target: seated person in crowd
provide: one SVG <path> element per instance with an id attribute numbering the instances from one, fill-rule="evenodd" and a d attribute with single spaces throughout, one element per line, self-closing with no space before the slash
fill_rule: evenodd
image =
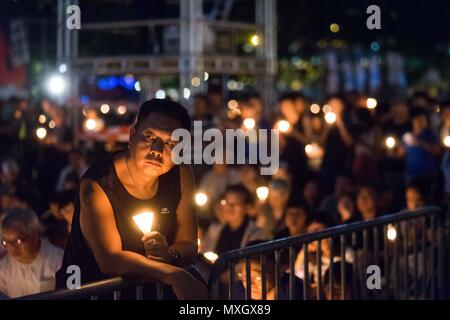
<path id="1" fill-rule="evenodd" d="M 225 223 L 219 224 L 212 224 L 209 228 L 200 246 L 200 252 L 214 252 L 220 254 L 228 251 L 245 247 L 250 241 L 267 239 L 267 235 L 259 228 L 255 224 L 249 217 L 248 213 L 253 201 L 252 197 L 248 190 L 243 185 L 235 185 L 226 187 L 225 196 L 222 202 L 223 208 L 223 212 Z"/>
<path id="2" fill-rule="evenodd" d="M 281 231 L 285 228 L 284 219 L 285 212 L 287 203 L 288 203 L 290 193 L 290 189 L 288 184 L 285 180 L 275 179 L 270 181 L 268 186 L 269 190 L 269 193 L 266 205 L 264 206 L 266 221 L 264 228 L 265 230 L 269 230 L 275 234 Z"/>
<path id="3" fill-rule="evenodd" d="M 357 209 L 360 214 L 363 221 L 374 219 L 380 215 L 378 211 L 377 204 L 377 199 L 378 197 L 377 192 L 374 187 L 368 186 L 361 186 L 358 190 L 356 200 L 356 205 Z"/>
<path id="4" fill-rule="evenodd" d="M 348 194 L 343 194 L 339 196 L 337 204 L 337 208 L 339 215 L 339 222 L 343 224 L 346 224 L 359 221 L 360 217 L 356 210 L 355 202 L 351 194 L 347 193 Z"/>
<path id="5" fill-rule="evenodd" d="M 50 209 L 40 216 L 40 221 L 43 227 L 45 237 L 54 245 L 64 249 L 71 229 L 72 219 L 75 206 L 75 197 L 76 195 L 74 190 L 68 190 L 54 194 L 50 201 Z"/>
<path id="6" fill-rule="evenodd" d="M 351 176 L 343 174 L 340 174 L 336 179 L 334 186 L 334 194 L 329 194 L 323 199 L 321 204 L 319 210 L 327 212 L 330 217 L 333 217 L 333 219 L 338 219 L 338 214 L 337 205 L 338 199 L 341 195 L 351 193 L 353 190 L 353 182 Z"/>
<path id="7" fill-rule="evenodd" d="M 63 251 L 42 238 L 40 233 L 41 229 L 37 215 L 31 209 L 17 209 L 8 210 L 1 223 L 2 245 L 6 248 L 7 256 L 0 260 L 0 295 L 12 298 L 53 290 L 55 286 L 55 273 L 61 266 Z"/>
<path id="8" fill-rule="evenodd" d="M 286 212 L 284 218 L 284 223 L 286 227 L 275 235 L 276 239 L 300 235 L 306 233 L 306 222 L 309 215 L 310 215 L 306 204 L 296 200 L 292 200 L 287 204 Z"/>
<path id="9" fill-rule="evenodd" d="M 281 271 L 278 295 L 276 297 L 275 280 L 275 259 L 271 256 L 266 256 L 266 295 L 265 300 L 289 300 L 289 283 L 290 279 L 289 274 Z M 262 300 L 263 296 L 262 287 L 262 270 L 260 256 L 257 255 L 250 258 L 251 300 Z M 239 281 L 236 284 L 234 298 L 240 300 L 245 299 L 245 293 L 247 288 L 246 277 L 246 271 L 245 262 L 239 262 L 237 269 L 237 277 Z M 297 300 L 303 300 L 303 281 L 295 276 L 294 279 L 294 290 L 292 299 Z M 262 241 L 254 241 L 248 245 L 254 245 L 262 243 Z"/>
<path id="10" fill-rule="evenodd" d="M 310 280 L 311 288 L 315 288 L 319 280 L 319 269 L 317 264 L 318 246 L 318 241 L 311 241 L 308 246 L 308 276 Z M 326 213 L 319 213 L 308 219 L 306 233 L 314 233 L 323 230 L 332 226 L 334 221 L 329 218 Z M 323 280 L 323 278 L 330 265 L 331 259 L 330 260 L 331 252 L 329 244 L 329 239 L 324 239 L 320 241 L 321 259 L 321 270 L 320 274 Z M 301 250 L 295 262 L 295 273 L 299 278 L 304 279 L 305 275 L 304 271 L 305 269 L 305 265 L 304 250 Z M 332 262 L 336 262 L 340 261 L 338 243 L 335 243 Z M 346 248 L 345 255 L 345 259 L 348 263 L 353 261 L 352 252 Z"/>

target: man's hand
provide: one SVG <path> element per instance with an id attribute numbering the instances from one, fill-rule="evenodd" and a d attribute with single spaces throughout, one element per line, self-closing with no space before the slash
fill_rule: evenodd
<path id="1" fill-rule="evenodd" d="M 145 256 L 150 259 L 166 263 L 170 263 L 171 259 L 168 251 L 169 247 L 165 238 L 163 235 L 156 231 L 152 231 L 147 235 L 142 238 L 144 244 L 145 250 Z"/>

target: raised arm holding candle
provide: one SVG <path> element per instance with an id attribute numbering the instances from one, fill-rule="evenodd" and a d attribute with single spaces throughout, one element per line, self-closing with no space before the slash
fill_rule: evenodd
<path id="1" fill-rule="evenodd" d="M 171 286 L 177 297 L 181 299 L 203 299 L 207 297 L 206 288 L 188 272 L 180 267 L 192 264 L 197 253 L 197 227 L 193 207 L 193 190 L 195 190 L 193 175 L 189 167 L 183 166 L 175 166 L 171 159 L 171 151 L 176 142 L 171 141 L 171 131 L 181 127 L 189 129 L 190 119 L 185 109 L 177 103 L 162 99 L 144 102 L 141 107 L 135 123 L 130 130 L 129 149 L 115 153 L 105 161 L 91 167 L 82 179 L 80 189 L 80 200 L 74 214 L 72 230 L 66 250 L 62 267 L 57 274 L 57 287 L 66 288 L 67 270 L 68 265 L 78 265 L 81 270 L 81 283 L 86 283 L 114 276 L 136 277 L 161 282 Z"/>

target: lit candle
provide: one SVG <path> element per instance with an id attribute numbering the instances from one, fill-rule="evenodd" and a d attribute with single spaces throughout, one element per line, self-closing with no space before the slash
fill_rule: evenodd
<path id="1" fill-rule="evenodd" d="M 397 232 L 395 227 L 391 224 L 389 224 L 387 228 L 387 237 L 389 241 L 395 241 L 397 236 Z"/>
<path id="2" fill-rule="evenodd" d="M 284 120 L 281 120 L 276 123 L 276 128 L 281 131 L 279 132 L 286 133 L 290 130 L 290 123 L 288 121 Z"/>
<path id="3" fill-rule="evenodd" d="M 250 130 L 254 128 L 256 124 L 255 120 L 252 118 L 246 118 L 245 120 L 244 118 L 243 124 L 246 129 Z"/>
<path id="4" fill-rule="evenodd" d="M 444 146 L 448 148 L 450 148 L 450 135 L 449 137 L 448 135 L 444 137 L 443 142 Z"/>
<path id="5" fill-rule="evenodd" d="M 377 106 L 377 100 L 373 98 L 368 98 L 366 101 L 366 105 L 368 109 L 375 109 Z"/>
<path id="6" fill-rule="evenodd" d="M 391 149 L 395 147 L 396 145 L 396 141 L 394 137 L 390 136 L 386 138 L 385 143 L 387 148 Z"/>
<path id="7" fill-rule="evenodd" d="M 45 128 L 41 127 L 39 127 L 36 131 L 36 136 L 41 140 L 43 140 L 47 135 L 47 130 Z"/>
<path id="8" fill-rule="evenodd" d="M 265 186 L 261 186 L 256 189 L 257 196 L 260 201 L 265 201 L 268 197 L 269 193 L 269 189 Z"/>
<path id="9" fill-rule="evenodd" d="M 96 129 L 97 125 L 97 121 L 95 119 L 91 118 L 89 119 L 87 119 L 85 123 L 85 128 L 90 131 L 94 131 Z"/>
<path id="10" fill-rule="evenodd" d="M 216 253 L 209 251 L 203 254 L 206 259 L 213 263 L 217 260 L 218 256 Z"/>
<path id="11" fill-rule="evenodd" d="M 336 122 L 336 118 L 337 118 L 335 113 L 333 112 L 327 112 L 325 115 L 325 120 L 328 124 L 332 124 Z"/>
<path id="12" fill-rule="evenodd" d="M 198 192 L 195 196 L 195 201 L 197 205 L 201 207 L 205 205 L 208 201 L 208 197 L 205 193 L 201 192 Z"/>
<path id="13" fill-rule="evenodd" d="M 148 235 L 151 231 L 152 227 L 154 213 L 146 211 L 134 216 L 133 215 L 133 219 L 141 231 L 143 232 L 144 236 Z"/>

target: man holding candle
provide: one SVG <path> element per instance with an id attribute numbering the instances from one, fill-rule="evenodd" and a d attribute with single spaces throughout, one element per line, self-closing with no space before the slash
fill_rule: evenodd
<path id="1" fill-rule="evenodd" d="M 206 288 L 183 268 L 192 264 L 197 252 L 197 228 L 193 205 L 194 180 L 191 170 L 185 166 L 175 166 L 171 158 L 171 151 L 177 142 L 171 140 L 171 133 L 178 128 L 190 129 L 191 121 L 187 112 L 180 104 L 164 99 L 153 99 L 144 103 L 139 110 L 136 120 L 130 131 L 129 149 L 115 153 L 98 165 L 92 166 L 82 178 L 79 197 L 74 214 L 71 234 L 66 249 L 62 268 L 57 272 L 57 288 L 67 288 L 67 266 L 78 265 L 81 271 L 81 284 L 116 276 L 135 277 L 161 282 L 172 287 L 175 294 L 179 299 L 203 299 L 207 297 Z M 153 212 L 151 232 L 146 232 L 144 236 L 133 218 L 145 212 Z"/>

